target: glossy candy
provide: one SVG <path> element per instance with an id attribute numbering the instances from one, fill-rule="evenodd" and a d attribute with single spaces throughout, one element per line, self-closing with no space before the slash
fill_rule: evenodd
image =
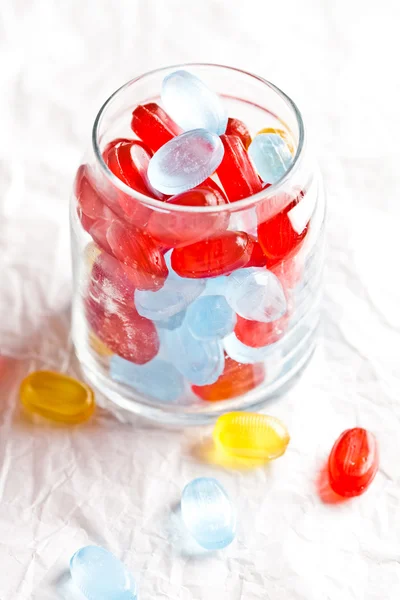
<path id="1" fill-rule="evenodd" d="M 267 345 L 259 347 L 252 347 L 242 343 L 237 337 L 235 333 L 233 333 L 224 338 L 224 348 L 229 357 L 230 357 L 234 360 L 244 364 L 254 364 L 259 363 L 268 358 L 272 358 L 277 348 L 272 344 L 268 343 Z"/>
<path id="2" fill-rule="evenodd" d="M 74 424 L 86 421 L 92 414 L 95 408 L 94 395 L 92 389 L 83 383 L 75 379 L 59 373 L 47 371 L 36 371 L 27 376 L 22 382 L 20 388 L 20 399 L 25 408 L 31 413 L 39 415 L 53 421 L 69 424 Z"/>
<path id="3" fill-rule="evenodd" d="M 217 170 L 218 175 L 228 198 L 232 202 L 245 198 L 262 190 L 262 184 L 258 175 L 246 151 L 240 138 L 234 135 L 222 135 L 221 138 L 224 149 L 224 154 L 223 159 Z"/>
<path id="4" fill-rule="evenodd" d="M 154 152 L 180 133 L 180 129 L 159 105 L 153 102 L 144 105 L 140 105 L 136 107 L 132 114 L 131 127 L 134 133 Z"/>
<path id="5" fill-rule="evenodd" d="M 239 137 L 245 149 L 247 150 L 252 140 L 250 133 L 245 123 L 238 119 L 233 118 L 229 118 L 225 134 L 229 136 L 234 135 Z"/>
<path id="6" fill-rule="evenodd" d="M 220 164 L 224 153 L 224 149 L 220 139 L 216 134 L 202 129 L 196 129 L 180 135 L 161 147 L 150 160 L 148 171 L 148 177 L 151 184 L 157 190 L 170 195 L 179 194 L 199 185 L 212 175 Z"/>
<path id="7" fill-rule="evenodd" d="M 224 371 L 214 384 L 201 386 L 193 385 L 192 389 L 195 394 L 201 398 L 208 401 L 218 401 L 237 397 L 250 391 L 262 383 L 265 376 L 265 369 L 263 364 L 245 364 L 239 363 L 229 357 L 225 357 L 225 362 Z"/>
<path id="8" fill-rule="evenodd" d="M 249 235 L 243 232 L 227 231 L 221 234 L 185 247 L 175 249 L 172 253 L 171 262 L 173 270 L 183 277 L 194 278 L 202 278 L 215 277 L 229 273 L 246 265 L 251 257 L 253 242 Z"/>
<path id="9" fill-rule="evenodd" d="M 293 160 L 292 155 L 286 142 L 280 135 L 274 134 L 257 134 L 248 148 L 248 152 L 257 170 L 263 181 L 272 184 L 279 180 L 286 172 L 289 168 Z"/>
<path id="10" fill-rule="evenodd" d="M 284 454 L 291 438 L 285 426 L 281 421 L 274 417 L 262 414 L 247 412 L 231 412 L 219 417 L 214 427 L 213 436 L 216 445 L 232 456 L 243 458 L 254 458 L 264 460 L 274 460 Z"/>
<path id="11" fill-rule="evenodd" d="M 238 315 L 235 327 L 234 332 L 239 341 L 248 346 L 255 348 L 263 347 L 276 342 L 285 334 L 288 323 L 288 315 L 286 314 L 282 317 L 274 321 L 265 323 L 252 320 L 248 320 L 243 318 Z"/>
<path id="12" fill-rule="evenodd" d="M 265 267 L 267 264 L 267 258 L 261 246 L 257 240 L 252 236 L 253 242 L 253 247 L 251 255 L 249 261 L 245 267 Z"/>
<path id="13" fill-rule="evenodd" d="M 291 135 L 286 130 L 278 128 L 270 127 L 266 128 L 264 128 L 260 130 L 257 134 L 257 135 L 262 134 L 274 134 L 278 135 L 286 142 L 289 149 L 292 155 L 294 154 L 295 149 L 294 145 L 294 141 Z"/>
<path id="14" fill-rule="evenodd" d="M 119 559 L 106 549 L 96 546 L 86 546 L 77 551 L 72 557 L 70 561 L 70 567 L 71 577 L 75 585 L 88 600 L 136 600 L 137 596 L 137 588 L 136 583 L 132 574 Z"/>
<path id="15" fill-rule="evenodd" d="M 127 304 L 131 306 L 135 288 L 131 278 L 127 275 L 127 271 L 116 259 L 103 251 L 96 259 L 91 270 L 91 284 L 90 291 L 94 297 L 101 299 L 102 302 L 117 302 L 124 305 Z"/>
<path id="16" fill-rule="evenodd" d="M 172 364 L 168 363 L 162 359 L 156 358 L 144 365 L 139 366 L 125 360 L 117 356 L 113 356 L 110 363 L 110 372 L 111 378 L 132 387 L 139 392 L 153 397 L 164 402 L 172 402 L 178 399 L 184 393 L 184 381 L 183 377 Z"/>
<path id="17" fill-rule="evenodd" d="M 207 295 L 199 298 L 188 307 L 186 319 L 186 324 L 194 337 L 202 340 L 217 339 L 221 339 L 233 331 L 236 320 L 236 316 L 224 297 L 220 295 Z"/>
<path id="18" fill-rule="evenodd" d="M 265 323 L 276 320 L 283 316 L 287 309 L 287 305 L 285 295 L 281 284 L 278 278 L 271 272 L 264 268 L 254 268 L 252 267 L 239 270 L 231 274 L 228 281 L 226 295 L 227 300 L 236 313 L 245 319 L 263 322 Z"/>
<path id="19" fill-rule="evenodd" d="M 227 124 L 227 116 L 225 108 L 221 100 L 217 94 L 208 88 L 202 80 L 185 70 L 178 70 L 166 76 L 162 84 L 161 99 L 168 113 L 184 131 L 202 128 L 219 135 L 224 134 Z"/>
<path id="20" fill-rule="evenodd" d="M 333 491 L 341 496 L 348 497 L 358 496 L 365 492 L 374 479 L 379 466 L 379 460 L 377 443 L 375 438 L 371 433 L 364 429 L 360 428 L 355 428 L 344 431 L 336 441 L 330 453 L 328 464 L 329 479 Z"/>
<path id="21" fill-rule="evenodd" d="M 182 311 L 164 320 L 157 321 L 157 327 L 163 329 L 173 330 L 179 328 L 182 324 L 184 320 L 186 314 L 185 310 Z"/>
<path id="22" fill-rule="evenodd" d="M 295 255 L 298 251 L 308 231 L 308 223 L 300 234 L 294 229 L 288 215 L 291 205 L 284 210 L 280 212 L 273 217 L 259 224 L 258 229 L 258 240 L 267 258 L 269 268 L 284 259 L 286 260 Z"/>
<path id="23" fill-rule="evenodd" d="M 169 276 L 164 285 L 159 291 L 135 291 L 135 302 L 136 308 L 139 314 L 154 321 L 164 321 L 186 309 L 202 292 L 206 284 L 204 280 L 200 279 L 192 280 L 186 279 L 176 276 Z"/>
<path id="24" fill-rule="evenodd" d="M 224 489 L 216 479 L 203 477 L 194 480 L 187 484 L 182 493 L 181 504 L 182 518 L 187 528 L 198 544 L 208 550 L 216 550 L 224 548 L 233 541 L 236 531 L 236 512 Z"/>

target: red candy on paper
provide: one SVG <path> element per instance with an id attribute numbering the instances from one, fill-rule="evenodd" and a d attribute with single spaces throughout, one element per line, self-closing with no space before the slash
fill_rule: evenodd
<path id="1" fill-rule="evenodd" d="M 376 474 L 379 464 L 379 459 L 377 443 L 375 437 L 369 432 L 362 428 L 355 428 L 344 431 L 335 443 L 331 451 L 328 463 L 329 481 L 334 492 L 343 497 L 352 497 L 360 495 L 367 489 L 372 482 Z"/>
<path id="2" fill-rule="evenodd" d="M 227 231 L 218 235 L 206 239 L 182 248 L 177 248 L 172 251 L 171 262 L 173 270 L 182 277 L 193 278 L 208 278 L 230 273 L 235 270 L 247 265 L 251 255 L 253 246 L 253 242 L 250 236 L 243 232 Z"/>
<path id="3" fill-rule="evenodd" d="M 252 140 L 250 133 L 247 127 L 244 122 L 238 119 L 232 118 L 228 118 L 227 127 L 225 133 L 227 135 L 234 135 L 239 137 L 245 149 L 247 150 Z"/>
<path id="4" fill-rule="evenodd" d="M 115 257 L 130 269 L 125 270 L 131 279 L 135 287 L 140 290 L 149 290 L 156 291 L 162 287 L 168 275 L 168 271 L 163 254 L 160 249 L 149 235 L 133 225 L 128 228 L 122 222 L 115 220 L 110 225 L 107 232 L 107 240 Z"/>
<path id="5" fill-rule="evenodd" d="M 258 175 L 247 153 L 240 138 L 235 135 L 222 135 L 220 136 L 224 146 L 224 156 L 222 161 L 217 170 L 217 173 L 227 196 L 231 202 L 239 200 L 252 195 L 262 190 L 262 184 Z"/>
<path id="6" fill-rule="evenodd" d="M 195 394 L 201 398 L 208 401 L 218 401 L 233 398 L 252 390 L 263 382 L 265 375 L 265 370 L 264 365 L 260 363 L 250 364 L 241 364 L 226 356 L 224 370 L 222 374 L 216 382 L 210 385 L 200 386 L 193 385 L 192 389 Z"/>
<path id="7" fill-rule="evenodd" d="M 176 124 L 158 104 L 154 103 L 149 103 L 144 105 L 140 105 L 136 107 L 132 114 L 131 128 L 136 135 L 154 152 L 181 132 L 180 128 Z"/>
<path id="8" fill-rule="evenodd" d="M 237 338 L 244 344 L 252 348 L 263 347 L 274 343 L 283 337 L 288 325 L 288 316 L 286 315 L 272 322 L 267 323 L 248 320 L 237 315 L 237 320 L 234 332 Z"/>

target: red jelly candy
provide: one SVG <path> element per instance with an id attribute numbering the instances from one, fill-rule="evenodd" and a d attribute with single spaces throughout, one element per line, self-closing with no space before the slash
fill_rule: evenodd
<path id="1" fill-rule="evenodd" d="M 289 207 L 268 220 L 258 225 L 258 240 L 267 258 L 269 266 L 271 266 L 294 255 L 299 249 L 308 231 L 308 223 L 300 234 L 295 231 L 290 221 L 288 214 Z"/>
<path id="2" fill-rule="evenodd" d="M 111 220 L 115 217 L 115 213 L 105 204 L 105 198 L 96 187 L 87 165 L 81 165 L 78 170 L 75 178 L 74 189 L 78 204 L 83 214 L 93 220 L 99 219 Z"/>
<path id="3" fill-rule="evenodd" d="M 262 190 L 262 184 L 258 175 L 242 143 L 240 138 L 234 135 L 222 135 L 220 136 L 224 146 L 224 157 L 217 171 L 219 177 L 227 196 L 230 201 L 236 201 L 252 195 Z"/>
<path id="4" fill-rule="evenodd" d="M 201 398 L 208 401 L 218 401 L 236 397 L 253 389 L 264 381 L 265 371 L 263 363 L 247 364 L 241 364 L 226 356 L 224 370 L 222 374 L 216 382 L 210 385 L 200 386 L 193 385 L 192 389 L 195 394 Z"/>
<path id="5" fill-rule="evenodd" d="M 288 316 L 286 315 L 275 321 L 266 323 L 262 322 L 248 320 L 237 315 L 237 321 L 234 331 L 238 339 L 244 344 L 253 348 L 262 347 L 277 342 L 284 334 L 287 328 L 288 322 Z"/>
<path id="6" fill-rule="evenodd" d="M 160 249 L 149 235 L 134 226 L 126 227 L 119 221 L 113 221 L 107 231 L 107 240 L 115 257 L 130 269 L 126 272 L 136 288 L 140 290 L 149 290 L 156 291 L 162 287 L 168 275 L 168 269 L 166 265 L 164 257 Z"/>
<path id="7" fill-rule="evenodd" d="M 179 247 L 194 243 L 203 239 L 218 231 L 223 231 L 227 229 L 229 222 L 229 216 L 228 212 L 213 213 L 191 212 L 172 212 L 166 213 L 153 211 L 149 221 L 147 230 L 153 238 L 170 247 Z M 165 203 L 165 209 L 170 205 L 201 207 L 216 206 L 227 204 L 227 199 L 217 185 L 210 179 L 195 188 L 172 197 Z"/>
<path id="8" fill-rule="evenodd" d="M 158 104 L 154 103 L 149 103 L 144 105 L 140 105 L 136 107 L 132 114 L 131 128 L 136 135 L 154 152 L 181 132 L 180 128 L 176 124 Z"/>
<path id="9" fill-rule="evenodd" d="M 253 247 L 249 262 L 245 267 L 263 267 L 267 265 L 267 258 L 265 255 L 261 246 L 253 236 L 249 236 L 253 239 Z"/>
<path id="10" fill-rule="evenodd" d="M 225 133 L 227 135 L 234 135 L 239 137 L 245 149 L 247 150 L 252 140 L 250 133 L 245 124 L 241 120 L 233 118 L 228 118 L 227 127 Z"/>
<path id="11" fill-rule="evenodd" d="M 121 264 L 114 258 L 103 251 L 95 260 L 91 273 L 91 294 L 104 302 L 108 300 L 117 302 L 121 304 L 125 304 L 132 305 L 133 301 L 135 288 L 132 281 L 127 275 Z"/>
<path id="12" fill-rule="evenodd" d="M 177 248 L 172 251 L 171 262 L 173 270 L 182 277 L 193 278 L 200 278 L 215 277 L 221 275 L 230 273 L 235 270 L 244 266 L 248 263 L 252 252 L 253 242 L 248 234 L 243 232 L 227 231 L 219 235 L 198 242 L 182 248 Z"/>

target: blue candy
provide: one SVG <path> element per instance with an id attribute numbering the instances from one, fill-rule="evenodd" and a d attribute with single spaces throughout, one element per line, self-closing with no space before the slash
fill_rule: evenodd
<path id="1" fill-rule="evenodd" d="M 199 298 L 188 307 L 186 318 L 186 324 L 193 336 L 201 340 L 208 340 L 216 338 L 221 339 L 233 331 L 236 321 L 236 314 L 228 304 L 224 296 L 218 295 L 210 295 L 208 296 L 203 296 Z"/>
<path id="2" fill-rule="evenodd" d="M 154 321 L 165 321 L 183 311 L 201 294 L 206 285 L 205 279 L 190 279 L 182 278 L 175 274 L 168 277 L 163 287 L 157 291 L 147 291 L 135 290 L 135 305 L 137 310 L 140 315 Z"/>
<path id="3" fill-rule="evenodd" d="M 206 279 L 206 287 L 202 294 L 203 296 L 208 295 L 225 295 L 226 287 L 227 287 L 228 279 L 226 276 L 222 275 L 222 276 Z"/>
<path id="4" fill-rule="evenodd" d="M 271 322 L 277 320 L 285 314 L 287 309 L 287 304 L 283 288 L 278 278 L 270 271 L 264 268 L 249 267 L 239 270 L 229 275 L 226 293 L 226 297 L 228 302 L 235 312 L 245 319 L 263 322 Z"/>
<path id="5" fill-rule="evenodd" d="M 165 194 L 174 195 L 188 190 L 203 182 L 215 171 L 222 161 L 224 150 L 221 140 L 217 135 L 204 129 L 196 129 L 177 136 L 162 146 L 151 158 L 148 169 L 148 177 L 152 186 Z"/>
<path id="6" fill-rule="evenodd" d="M 202 128 L 220 135 L 225 133 L 228 118 L 225 108 L 219 96 L 205 85 L 199 78 L 184 70 L 178 70 L 165 77 L 162 85 L 161 98 L 167 112 L 178 125 L 185 131 Z"/>
<path id="7" fill-rule="evenodd" d="M 215 478 L 197 478 L 187 484 L 183 491 L 181 501 L 181 508 L 182 518 L 187 528 L 198 544 L 208 550 L 214 550 L 221 549 L 227 546 L 233 541 L 236 531 L 236 517 L 235 510 L 229 498 L 221 484 Z"/>
<path id="8" fill-rule="evenodd" d="M 155 358 L 144 365 L 137 365 L 114 354 L 111 359 L 110 364 L 110 372 L 111 378 L 132 387 L 139 392 L 145 394 L 149 395 L 163 402 L 172 402 L 181 397 L 184 391 L 184 380 L 182 376 L 173 365 L 159 358 Z"/>
<path id="9" fill-rule="evenodd" d="M 262 362 L 275 354 L 276 344 L 271 344 L 261 347 L 251 347 L 244 344 L 236 337 L 235 333 L 232 333 L 224 339 L 224 348 L 228 356 L 237 362 L 247 364 L 252 364 Z"/>
<path id="10" fill-rule="evenodd" d="M 277 134 L 266 134 L 262 133 L 255 136 L 248 149 L 248 152 L 258 172 L 264 182 L 272 184 L 279 180 L 285 173 L 291 165 L 293 158 L 288 146 L 281 136 Z"/>
<path id="11" fill-rule="evenodd" d="M 186 311 L 184 310 L 172 316 L 165 320 L 157 321 L 157 327 L 162 329 L 166 329 L 173 330 L 181 326 L 185 317 L 186 313 Z"/>
<path id="12" fill-rule="evenodd" d="M 198 385 L 205 385 L 213 383 L 217 380 L 222 373 L 224 368 L 224 355 L 222 345 L 219 340 L 214 340 L 204 341 L 196 339 L 188 329 L 185 318 L 183 325 L 178 329 L 171 331 L 163 330 L 162 343 L 165 347 L 168 358 L 175 366 L 178 371 L 188 379 L 190 383 Z"/>
<path id="13" fill-rule="evenodd" d="M 72 557 L 70 563 L 70 570 L 72 579 L 74 583 L 83 595 L 89 600 L 135 600 L 137 597 L 137 590 L 136 583 L 132 575 L 125 565 L 110 552 L 98 546 L 86 546 L 77 551 Z"/>

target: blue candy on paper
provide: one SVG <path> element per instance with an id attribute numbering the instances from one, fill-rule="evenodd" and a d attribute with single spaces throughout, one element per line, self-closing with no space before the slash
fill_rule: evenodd
<path id="1" fill-rule="evenodd" d="M 236 313 L 245 319 L 263 322 L 271 322 L 277 320 L 285 314 L 287 309 L 287 304 L 283 288 L 279 280 L 276 275 L 264 268 L 255 268 L 252 267 L 239 270 L 231 274 L 228 279 L 226 294 L 227 301 Z"/>
<path id="2" fill-rule="evenodd" d="M 201 340 L 221 339 L 233 331 L 236 321 L 236 315 L 227 302 L 224 296 L 218 295 L 207 295 L 199 298 L 188 307 L 186 319 L 186 323 L 193 336 Z"/>
<path id="3" fill-rule="evenodd" d="M 207 285 L 204 279 L 184 279 L 175 274 L 169 276 L 161 289 L 157 291 L 147 291 L 135 290 L 135 305 L 137 310 L 140 315 L 154 321 L 164 321 L 177 314 L 185 310 L 189 304 L 199 296 Z"/>
<path id="4" fill-rule="evenodd" d="M 118 356 L 114 355 L 111 359 L 110 364 L 110 374 L 112 379 L 119 382 L 130 386 L 139 392 L 153 397 L 163 402 L 172 402 L 178 399 L 184 393 L 184 380 L 182 376 L 174 366 L 162 359 L 156 358 L 143 365 L 137 365 Z"/>
<path id="5" fill-rule="evenodd" d="M 255 136 L 248 149 L 248 152 L 259 174 L 264 182 L 272 184 L 279 180 L 285 173 L 291 165 L 293 158 L 289 148 L 286 142 L 280 135 L 271 133 L 267 134 L 261 133 Z"/>
<path id="6" fill-rule="evenodd" d="M 222 486 L 215 478 L 196 478 L 184 488 L 181 500 L 181 510 L 182 518 L 187 528 L 199 545 L 208 550 L 215 550 L 225 548 L 233 541 L 236 531 L 236 512 L 227 494 Z"/>
<path id="7" fill-rule="evenodd" d="M 226 110 L 220 98 L 216 93 L 209 89 L 203 81 L 194 75 L 184 70 L 178 70 L 165 77 L 162 85 L 161 98 L 168 114 L 184 131 L 200 128 L 202 128 L 220 135 L 225 133 L 228 119 Z"/>
<path id="8" fill-rule="evenodd" d="M 83 595 L 89 600 L 136 600 L 137 596 L 137 587 L 134 577 L 121 561 L 106 549 L 96 546 L 86 546 L 77 551 L 72 557 L 70 563 L 70 571 L 73 582 Z"/>
<path id="9" fill-rule="evenodd" d="M 148 177 L 152 186 L 165 194 L 174 195 L 188 190 L 198 185 L 207 179 L 215 171 L 222 161 L 224 150 L 221 140 L 217 135 L 204 129 L 195 129 L 175 137 L 159 149 L 150 160 L 148 171 Z"/>

